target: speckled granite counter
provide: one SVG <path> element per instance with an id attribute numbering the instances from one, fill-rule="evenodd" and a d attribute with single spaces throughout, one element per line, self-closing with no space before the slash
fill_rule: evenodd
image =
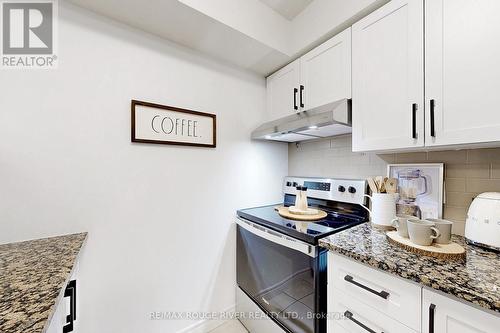
<path id="1" fill-rule="evenodd" d="M 69 279 L 78 255 L 83 244 L 87 237 L 87 233 L 76 234 L 0 245 L 0 333 L 38 333 L 45 332 L 55 309 L 63 295 L 63 291 Z"/>
<path id="2" fill-rule="evenodd" d="M 443 260 L 414 254 L 389 243 L 384 232 L 371 227 L 369 223 L 366 223 L 320 240 L 320 245 L 331 250 L 373 267 L 432 288 L 472 303 L 484 308 L 500 313 L 500 255 L 465 244 L 464 238 L 459 236 L 453 236 L 453 240 L 466 248 L 466 261 Z"/>

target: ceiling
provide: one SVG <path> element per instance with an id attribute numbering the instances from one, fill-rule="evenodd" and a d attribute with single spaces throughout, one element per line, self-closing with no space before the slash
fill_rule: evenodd
<path id="1" fill-rule="evenodd" d="M 361 17 L 374 10 L 389 0 L 228 0 L 72 0 L 60 1 L 61 8 L 70 2 L 138 29 L 195 50 L 215 59 L 221 60 L 256 73 L 266 76 L 344 29 Z"/>
<path id="2" fill-rule="evenodd" d="M 278 64 L 285 63 L 289 58 L 285 55 L 264 44 L 201 13 L 185 5 L 178 0 L 68 0 L 71 2 L 134 27 L 201 52 L 214 58 L 226 61 L 239 67 L 244 68 L 262 75 L 266 75 L 276 69 Z M 62 1 L 61 6 L 66 2 Z"/>
<path id="3" fill-rule="evenodd" d="M 306 8 L 313 0 L 259 0 L 264 4 L 271 8 L 285 18 L 289 20 L 292 20 Z"/>

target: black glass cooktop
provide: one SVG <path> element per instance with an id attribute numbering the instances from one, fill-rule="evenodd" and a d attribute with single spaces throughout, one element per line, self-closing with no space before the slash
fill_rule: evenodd
<path id="1" fill-rule="evenodd" d="M 294 238 L 299 239 L 310 244 L 317 245 L 319 239 L 365 222 L 369 219 L 364 209 L 358 205 L 323 201 L 324 200 L 308 199 L 309 207 L 314 207 L 323 210 L 328 214 L 326 218 L 308 224 L 307 233 L 298 231 L 295 225 L 297 221 L 281 217 L 275 208 L 284 204 L 279 204 L 253 208 L 238 210 L 236 214 L 240 217 L 282 233 Z M 295 196 L 285 196 L 284 205 L 288 206 L 294 204 Z"/>

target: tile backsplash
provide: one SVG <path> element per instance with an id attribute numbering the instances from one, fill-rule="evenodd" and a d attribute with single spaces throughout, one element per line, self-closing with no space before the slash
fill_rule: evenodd
<path id="1" fill-rule="evenodd" d="M 425 163 L 440 162 L 445 163 L 445 197 L 444 218 L 454 221 L 454 233 L 463 234 L 467 210 L 473 198 L 480 193 L 488 191 L 500 191 L 500 148 L 420 152 L 389 154 L 361 153 L 353 153 L 351 147 L 351 136 L 347 135 L 330 139 L 324 139 L 296 144 L 289 144 L 289 174 L 297 176 L 310 176 L 352 178 L 363 178 L 376 175 L 386 175 L 388 163 Z"/>

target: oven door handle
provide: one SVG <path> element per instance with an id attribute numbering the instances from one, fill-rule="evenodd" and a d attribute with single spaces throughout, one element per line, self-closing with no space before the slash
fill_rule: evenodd
<path id="1" fill-rule="evenodd" d="M 237 218 L 236 223 L 241 227 L 255 235 L 275 243 L 300 252 L 312 257 L 315 257 L 315 247 L 297 240 L 291 238 L 274 231 L 266 228 L 262 226 Z"/>

